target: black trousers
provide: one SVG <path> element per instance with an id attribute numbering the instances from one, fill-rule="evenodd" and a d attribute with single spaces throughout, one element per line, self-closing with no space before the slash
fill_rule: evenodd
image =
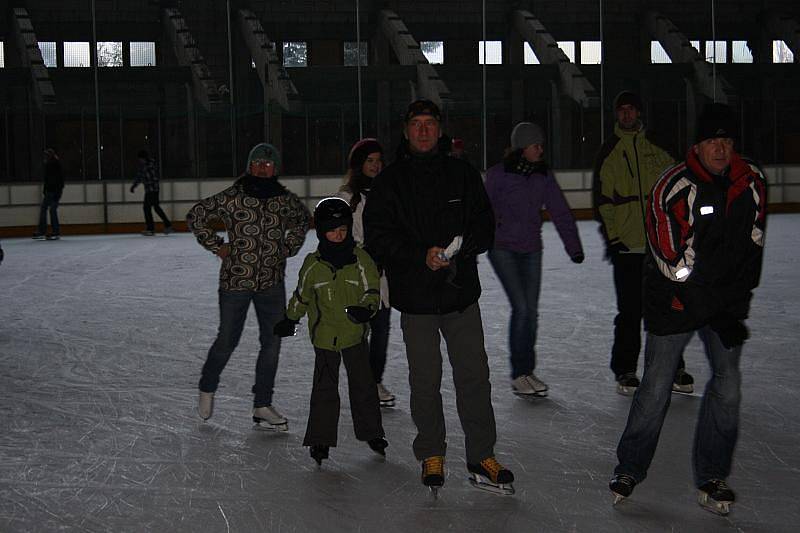
<path id="1" fill-rule="evenodd" d="M 628 253 L 612 255 L 613 274 L 617 301 L 618 313 L 614 320 L 614 339 L 610 366 L 616 377 L 623 374 L 636 372 L 641 346 L 641 324 L 643 316 L 643 273 L 645 254 Z M 679 362 L 679 370 L 686 366 L 682 355 Z"/>
<path id="2" fill-rule="evenodd" d="M 154 222 L 152 212 L 153 208 L 163 222 L 165 227 L 171 227 L 171 222 L 159 205 L 159 191 L 153 191 L 151 192 L 145 192 L 143 204 L 143 208 L 147 230 L 154 231 Z"/>
<path id="3" fill-rule="evenodd" d="M 308 423 L 303 445 L 308 446 L 317 445 L 336 446 L 340 408 L 340 399 L 338 390 L 340 361 L 343 359 L 348 378 L 350 403 L 355 436 L 361 442 L 384 436 L 379 402 L 375 383 L 370 366 L 367 344 L 361 343 L 338 352 L 315 348 L 315 365 Z"/>
<path id="4" fill-rule="evenodd" d="M 381 383 L 386 363 L 390 326 L 391 312 L 391 308 L 381 308 L 370 321 L 369 356 L 370 365 L 372 370 L 373 378 L 376 383 Z"/>

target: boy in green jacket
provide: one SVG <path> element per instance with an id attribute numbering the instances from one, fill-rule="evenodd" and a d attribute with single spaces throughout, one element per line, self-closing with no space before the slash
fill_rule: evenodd
<path id="1" fill-rule="evenodd" d="M 348 203 L 340 198 L 326 198 L 319 202 L 314 212 L 314 221 L 319 243 L 317 251 L 307 256 L 300 271 L 298 285 L 288 305 L 285 318 L 275 326 L 274 333 L 282 337 L 295 335 L 297 322 L 308 313 L 309 331 L 316 356 L 309 418 L 303 446 L 310 446 L 310 455 L 319 464 L 329 456 L 329 447 L 336 446 L 340 403 L 338 391 L 339 365 L 343 358 L 348 377 L 349 393 L 355 435 L 358 440 L 366 441 L 372 450 L 383 456 L 388 445 L 384 437 L 376 385 L 371 371 L 367 342 L 368 322 L 379 307 L 379 277 L 376 265 L 367 253 L 356 245 L 352 235 L 353 214 Z"/>

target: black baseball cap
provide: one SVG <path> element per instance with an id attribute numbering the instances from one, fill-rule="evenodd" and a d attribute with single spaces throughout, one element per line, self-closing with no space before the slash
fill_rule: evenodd
<path id="1" fill-rule="evenodd" d="M 417 116 L 424 115 L 429 115 L 434 117 L 437 121 L 441 121 L 441 114 L 437 105 L 432 101 L 425 99 L 418 99 L 408 105 L 404 120 L 406 122 Z"/>

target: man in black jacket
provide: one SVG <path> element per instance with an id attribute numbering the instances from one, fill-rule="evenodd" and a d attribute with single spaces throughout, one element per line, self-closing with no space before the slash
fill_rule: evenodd
<path id="1" fill-rule="evenodd" d="M 478 300 L 481 290 L 478 277 L 476 256 L 489 248 L 493 242 L 494 217 L 479 173 L 467 163 L 449 156 L 440 147 L 440 114 L 436 104 L 426 100 L 417 100 L 410 105 L 405 116 L 404 141 L 398 152 L 398 159 L 375 179 L 364 213 L 366 246 L 386 269 L 393 306 L 401 312 L 401 324 L 409 363 L 412 417 L 418 430 L 413 446 L 415 455 L 423 464 L 423 483 L 435 490 L 444 483 L 445 425 L 440 391 L 442 370 L 439 333 L 444 334 L 455 383 L 458 412 L 465 435 L 468 468 L 477 487 L 507 494 L 513 492 L 513 474 L 494 459 L 495 421 L 490 396 L 489 372 Z"/>
<path id="2" fill-rule="evenodd" d="M 727 484 L 738 433 L 741 377 L 739 363 L 743 344 L 749 335 L 744 323 L 748 314 L 752 291 L 759 283 L 763 253 L 767 196 L 765 179 L 760 169 L 734 151 L 734 121 L 730 107 L 714 104 L 706 109 L 698 122 L 698 139 L 687 155 L 686 160 L 665 171 L 654 187 L 647 205 L 647 238 L 651 252 L 645 265 L 644 286 L 646 343 L 644 375 L 633 399 L 626 427 L 617 449 L 619 463 L 609 486 L 619 499 L 630 495 L 635 485 L 646 477 L 670 401 L 671 382 L 685 346 L 696 330 L 703 343 L 712 371 L 703 396 L 695 433 L 693 456 L 694 483 L 699 490 L 699 502 L 705 508 L 719 514 L 727 514 L 736 496 Z"/>

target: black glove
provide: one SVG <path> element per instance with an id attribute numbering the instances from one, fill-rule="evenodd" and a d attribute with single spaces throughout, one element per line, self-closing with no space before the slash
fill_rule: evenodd
<path id="1" fill-rule="evenodd" d="M 294 336 L 296 332 L 298 321 L 290 320 L 285 315 L 282 320 L 275 324 L 273 331 L 274 334 L 280 337 L 285 337 Z"/>
<path id="2" fill-rule="evenodd" d="M 132 193 L 134 192 L 136 187 L 134 186 L 136 185 L 132 185 L 130 188 L 130 192 Z"/>
<path id="3" fill-rule="evenodd" d="M 346 306 L 345 311 L 347 316 L 350 321 L 356 324 L 362 324 L 367 322 L 374 316 L 374 312 L 368 308 L 361 306 Z"/>
<path id="4" fill-rule="evenodd" d="M 572 256 L 570 258 L 573 263 L 580 264 L 584 261 L 585 257 L 583 253 L 579 252 Z"/>
<path id="5" fill-rule="evenodd" d="M 723 345 L 727 350 L 742 345 L 749 337 L 749 333 L 747 328 L 742 321 L 735 318 L 729 315 L 724 314 L 713 317 L 709 323 L 711 328 L 719 337 Z"/>

